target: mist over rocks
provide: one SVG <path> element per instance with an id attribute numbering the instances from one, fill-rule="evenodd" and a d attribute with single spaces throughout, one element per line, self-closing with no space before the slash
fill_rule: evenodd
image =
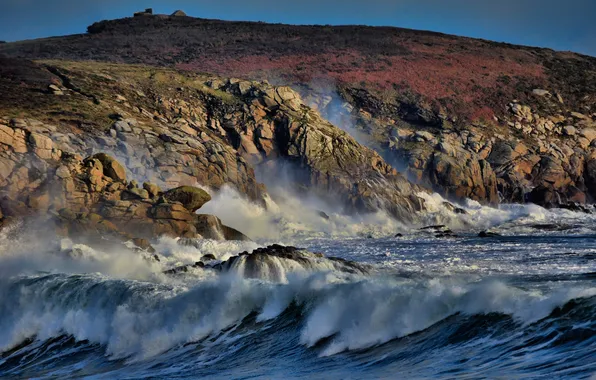
<path id="1" fill-rule="evenodd" d="M 346 213 L 386 211 L 401 220 L 411 220 L 417 211 L 423 210 L 423 201 L 416 195 L 425 189 L 412 185 L 385 162 L 376 152 L 363 146 L 303 103 L 300 95 L 289 87 L 276 87 L 268 83 L 191 75 L 174 71 L 125 65 L 106 65 L 99 63 L 47 62 L 36 67 L 40 71 L 60 72 L 60 77 L 51 79 L 65 81 L 77 87 L 63 96 L 31 91 L 22 99 L 6 98 L 3 106 L 7 114 L 22 113 L 41 118 L 4 118 L 2 139 L 9 142 L 17 132 L 26 135 L 27 141 L 10 145 L 6 150 L 6 176 L 12 175 L 16 164 L 11 154 L 16 149 L 25 153 L 32 149 L 36 158 L 56 161 L 63 152 L 79 152 L 83 156 L 90 154 L 91 185 L 98 191 L 103 191 L 101 180 L 106 177 L 117 183 L 131 177 L 149 184 L 142 187 L 126 185 L 120 200 L 142 202 L 156 198 L 154 186 L 164 189 L 181 188 L 164 192 L 165 201 L 180 202 L 194 211 L 209 199 L 199 190 L 185 191 L 181 186 L 198 184 L 216 191 L 226 184 L 253 202 L 265 207 L 266 188 L 256 180 L 255 170 L 264 174 L 263 179 L 277 185 L 282 183 L 296 193 L 316 195 L 343 208 Z M 180 236 L 195 232 L 178 223 L 189 218 L 171 206 L 161 206 L 151 210 L 152 215 L 166 215 L 177 222 L 170 227 Z M 56 107 L 69 116 L 68 120 L 54 117 L 42 110 Z M 69 171 L 59 167 L 58 177 L 69 177 Z M 9 81 L 6 86 L 14 86 L 17 82 Z"/>
<path id="2" fill-rule="evenodd" d="M 567 102 L 560 96 L 547 96 L 541 91 L 539 96 L 535 93 L 522 104 L 517 98 L 505 103 L 502 115 L 475 121 L 457 120 L 444 111 L 438 113 L 420 103 L 408 107 L 393 104 L 365 91 L 343 93 L 343 105 L 342 120 L 358 133 L 366 135 L 368 144 L 402 172 L 412 182 L 427 187 L 453 201 L 475 200 L 487 204 L 534 202 L 547 207 L 567 207 L 572 204 L 593 203 L 596 199 L 593 185 L 596 119 L 594 112 L 578 113 L 575 109 L 593 110 L 594 92 L 587 92 L 582 102 Z M 321 105 L 320 112 L 324 115 L 333 115 L 338 106 L 322 101 L 329 96 L 317 97 L 316 88 L 306 89 L 302 92 Z M 546 201 L 531 195 L 533 188 L 550 187 L 556 202 Z"/>
<path id="3" fill-rule="evenodd" d="M 113 157 L 104 153 L 99 153 L 83 158 L 80 154 L 64 151 L 60 147 L 69 146 L 59 138 L 55 141 L 49 138 L 58 128 L 35 120 L 15 119 L 0 119 L 4 124 L 0 124 L 1 137 L 0 144 L 0 227 L 25 222 L 45 221 L 45 229 L 54 229 L 58 235 L 86 241 L 108 239 L 143 242 L 164 235 L 195 238 L 205 234 L 208 238 L 218 240 L 243 240 L 248 238 L 243 234 L 222 224 L 220 220 L 214 216 L 199 215 L 194 213 L 212 198 L 202 189 L 184 186 L 163 192 L 157 185 L 147 182 L 140 188 L 135 180 L 128 181 L 124 166 Z M 207 216 L 210 223 L 203 222 Z"/>

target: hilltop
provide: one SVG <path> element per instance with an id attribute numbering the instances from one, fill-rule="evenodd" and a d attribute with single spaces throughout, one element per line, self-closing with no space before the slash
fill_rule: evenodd
<path id="1" fill-rule="evenodd" d="M 549 88 L 561 95 L 569 103 L 583 103 L 583 95 L 595 91 L 596 58 L 544 49 L 518 46 L 436 33 L 388 27 L 346 26 L 300 26 L 251 22 L 234 22 L 175 16 L 155 15 L 98 22 L 88 27 L 88 34 L 38 40 L 4 45 L 0 51 L 7 55 L 39 59 L 98 60 L 108 62 L 135 63 L 182 68 L 187 70 L 256 79 L 276 78 L 287 83 L 314 84 L 330 82 L 339 87 L 367 89 L 386 98 L 426 101 L 431 109 L 473 118 L 503 113 L 503 99 L 525 100 L 533 88 Z"/>

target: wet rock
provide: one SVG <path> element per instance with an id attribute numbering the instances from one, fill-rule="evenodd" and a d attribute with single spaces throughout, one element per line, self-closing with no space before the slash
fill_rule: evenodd
<path id="1" fill-rule="evenodd" d="M 478 237 L 482 238 L 486 238 L 497 237 L 502 236 L 499 234 L 494 232 L 486 231 L 481 231 L 478 235 Z"/>
<path id="2" fill-rule="evenodd" d="M 205 254 L 207 255 L 203 255 L 201 259 L 202 262 L 206 262 L 216 260 L 216 259 L 215 255 L 211 254 Z"/>
<path id="3" fill-rule="evenodd" d="M 162 273 L 169 275 L 174 275 L 183 273 L 187 273 L 190 269 L 195 268 L 201 268 L 201 269 L 206 267 L 204 263 L 200 261 L 190 265 L 185 265 L 177 267 L 165 271 Z"/>
<path id="4" fill-rule="evenodd" d="M 318 211 L 317 214 L 322 218 L 326 220 L 329 220 L 330 219 L 329 214 L 328 216 L 325 212 L 321 211 Z"/>
<path id="5" fill-rule="evenodd" d="M 552 186 L 541 185 L 535 188 L 529 193 L 528 197 L 528 201 L 546 208 L 555 208 L 562 203 L 560 195 L 556 192 Z"/>
<path id="6" fill-rule="evenodd" d="M 419 229 L 421 230 L 442 230 L 448 227 L 445 226 L 447 225 L 429 225 L 431 226 L 426 226 Z"/>
<path id="7" fill-rule="evenodd" d="M 590 214 L 594 212 L 594 208 L 592 207 L 588 207 L 578 203 L 568 202 L 570 203 L 562 204 L 558 205 L 558 208 L 564 209 L 576 212 L 580 212 L 588 214 Z"/>
<path id="8" fill-rule="evenodd" d="M 233 257 L 222 263 L 218 268 L 225 272 L 234 271 L 243 276 L 249 278 L 257 278 L 275 281 L 281 281 L 285 280 L 286 265 L 293 268 L 299 267 L 309 271 L 328 270 L 331 268 L 338 271 L 354 274 L 365 274 L 369 273 L 369 269 L 365 266 L 361 264 L 340 258 L 332 257 L 326 258 L 319 254 L 314 253 L 295 247 L 288 247 L 275 244 L 264 248 L 258 248 L 251 253 L 245 252 Z"/>
<path id="9" fill-rule="evenodd" d="M 533 224 L 529 227 L 539 230 L 544 231 L 562 231 L 569 230 L 571 227 L 567 225 L 551 224 Z"/>
<path id="10" fill-rule="evenodd" d="M 457 207 L 451 203 L 449 202 L 443 202 L 443 206 L 447 208 L 449 210 L 455 213 L 455 214 L 459 214 L 464 215 L 468 214 L 466 210 L 462 208 Z"/>

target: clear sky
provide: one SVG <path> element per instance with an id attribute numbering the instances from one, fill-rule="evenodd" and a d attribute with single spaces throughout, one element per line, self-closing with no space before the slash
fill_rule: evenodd
<path id="1" fill-rule="evenodd" d="M 535 46 L 549 47 L 558 50 L 569 50 L 596 56 L 596 0 L 329 0 L 95 0 L 0 0 L 0 40 L 10 41 L 85 32 L 87 26 L 96 21 L 130 16 L 135 11 L 152 6 L 157 13 L 171 13 L 177 9 L 182 9 L 191 16 L 232 20 L 244 20 L 300 24 L 357 24 L 398 26 Z"/>

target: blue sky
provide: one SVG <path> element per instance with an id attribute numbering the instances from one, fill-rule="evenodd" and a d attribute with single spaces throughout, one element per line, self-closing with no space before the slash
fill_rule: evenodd
<path id="1" fill-rule="evenodd" d="M 398 26 L 535 46 L 549 47 L 558 50 L 569 50 L 596 56 L 596 0 L 364 0 L 292 0 L 123 0 L 0 0 L 0 40 L 10 41 L 85 32 L 87 26 L 95 21 L 124 17 L 146 7 L 153 7 L 157 13 L 170 13 L 181 8 L 191 16 L 232 20 L 247 20 L 296 24 L 357 24 Z"/>

